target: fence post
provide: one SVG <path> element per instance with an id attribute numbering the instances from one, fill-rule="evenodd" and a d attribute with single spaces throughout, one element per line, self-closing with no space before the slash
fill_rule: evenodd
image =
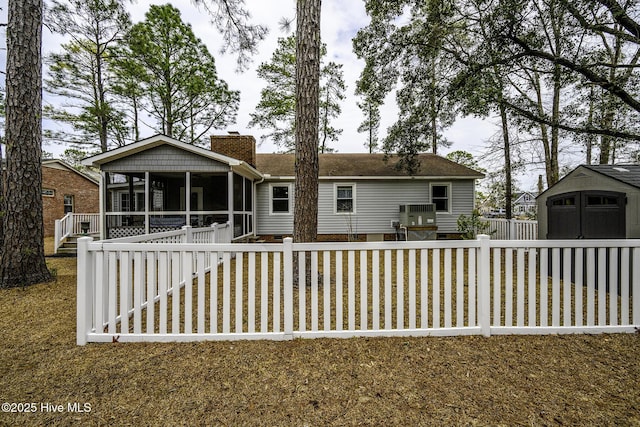
<path id="1" fill-rule="evenodd" d="M 77 240 L 77 345 L 85 345 L 87 342 L 87 335 L 90 331 L 92 326 L 93 306 L 93 298 L 94 276 L 93 278 L 94 266 L 93 253 L 89 252 L 88 245 L 94 238 L 88 237 L 83 237 Z"/>
<path id="2" fill-rule="evenodd" d="M 218 228 L 218 224 L 219 223 L 215 222 L 211 224 L 211 227 L 213 231 L 213 237 L 211 243 L 218 243 L 218 236 L 219 238 L 218 232 L 219 234 Z"/>
<path id="3" fill-rule="evenodd" d="M 57 219 L 55 220 L 54 233 L 54 253 L 57 254 L 59 248 L 59 244 L 61 237 L 61 220 Z"/>
<path id="4" fill-rule="evenodd" d="M 287 236 L 283 241 L 284 282 L 284 331 L 286 339 L 293 339 L 293 319 L 294 315 L 293 310 L 293 280 L 294 282 L 293 273 L 294 272 L 293 265 L 293 239 Z"/>
<path id="5" fill-rule="evenodd" d="M 182 230 L 185 232 L 184 243 L 193 243 L 192 227 L 190 225 L 186 225 L 182 227 Z"/>
<path id="6" fill-rule="evenodd" d="M 513 219 L 509 219 L 507 220 L 508 224 L 508 233 L 507 240 L 516 240 L 518 239 L 516 231 L 516 224 L 514 220 Z"/>
<path id="7" fill-rule="evenodd" d="M 480 252 L 478 258 L 478 320 L 482 334 L 486 337 L 491 336 L 491 324 L 490 315 L 491 311 L 490 302 L 490 237 L 487 235 L 479 235 L 478 238 Z"/>

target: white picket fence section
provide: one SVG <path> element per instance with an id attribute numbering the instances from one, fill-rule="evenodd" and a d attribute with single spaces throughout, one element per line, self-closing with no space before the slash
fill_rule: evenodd
<path id="1" fill-rule="evenodd" d="M 458 241 L 338 243 L 294 243 L 288 238 L 281 244 L 124 243 L 80 238 L 78 248 L 77 344 L 83 345 L 88 342 L 177 341 L 257 339 L 279 340 L 318 337 L 531 334 L 635 332 L 640 325 L 640 240 L 500 241 L 481 235 L 478 240 Z M 299 279 L 295 281 L 294 260 L 298 263 Z"/>
<path id="2" fill-rule="evenodd" d="M 83 233 L 83 231 L 81 227 L 82 223 L 88 223 L 89 227 L 87 233 L 92 234 L 99 233 L 99 214 L 95 213 L 69 213 L 59 220 L 55 220 L 54 227 L 54 253 L 57 253 L 59 248 L 60 248 L 67 238 L 73 235 L 79 235 Z"/>
<path id="3" fill-rule="evenodd" d="M 489 229 L 487 232 L 491 237 L 492 239 L 501 240 L 536 240 L 538 237 L 538 222 L 529 220 L 511 220 L 495 218 L 481 218 L 481 220 L 489 223 Z"/>

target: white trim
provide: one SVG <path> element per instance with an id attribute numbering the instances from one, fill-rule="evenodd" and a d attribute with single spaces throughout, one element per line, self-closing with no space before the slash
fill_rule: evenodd
<path id="1" fill-rule="evenodd" d="M 334 182 L 333 201 L 333 210 L 335 215 L 353 215 L 357 213 L 356 204 L 356 183 L 352 182 Z M 338 187 L 352 187 L 352 212 L 338 212 L 337 205 Z"/>
<path id="2" fill-rule="evenodd" d="M 281 216 L 286 215 L 292 215 L 292 183 L 269 183 L 268 197 L 269 209 L 269 215 Z M 288 187 L 288 212 L 273 212 L 273 187 Z M 279 200 L 284 200 L 283 198 Z"/>
<path id="3" fill-rule="evenodd" d="M 447 193 L 447 207 L 448 207 L 447 211 L 438 211 L 436 207 L 436 214 L 452 214 L 452 183 L 447 181 L 448 182 L 429 182 L 429 198 L 431 203 L 435 204 L 433 197 L 433 186 L 445 186 L 448 188 Z"/>
<path id="4" fill-rule="evenodd" d="M 390 176 L 383 175 L 379 176 L 319 176 L 319 180 L 328 181 L 348 180 L 352 181 L 371 180 L 415 180 L 422 181 L 427 180 L 431 181 L 432 180 L 438 181 L 442 180 L 446 181 L 455 180 L 476 180 L 481 178 L 477 176 Z M 290 181 L 295 180 L 295 176 L 273 176 L 265 173 L 264 177 L 265 181 L 278 181 L 283 180 Z"/>

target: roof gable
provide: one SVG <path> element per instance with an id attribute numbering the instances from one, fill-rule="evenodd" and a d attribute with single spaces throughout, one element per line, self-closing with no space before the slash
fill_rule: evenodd
<path id="1" fill-rule="evenodd" d="M 247 163 L 212 151 L 195 145 L 186 143 L 167 136 L 158 134 L 148 138 L 87 158 L 82 161 L 83 165 L 100 167 L 102 165 L 124 159 L 137 154 L 163 146 L 168 146 L 180 150 L 227 165 L 234 170 L 260 179 L 263 176 L 257 170 Z"/>
<path id="2" fill-rule="evenodd" d="M 94 184 L 99 185 L 99 180 L 92 176 L 86 173 L 80 171 L 71 166 L 65 162 L 61 160 L 57 159 L 48 159 L 42 161 L 42 167 L 48 167 L 54 169 L 67 170 L 75 173 Z"/>
<path id="3" fill-rule="evenodd" d="M 485 176 L 476 171 L 437 155 L 425 153 L 417 155 L 421 165 L 413 176 L 409 175 L 406 171 L 396 168 L 398 157 L 389 157 L 386 161 L 384 154 L 376 153 L 372 154 L 366 153 L 333 153 L 319 155 L 319 178 L 344 177 L 355 178 L 359 177 L 374 178 L 402 178 L 409 179 L 417 177 L 478 179 Z M 258 153 L 256 158 L 257 168 L 266 175 L 273 177 L 293 177 L 295 173 L 295 154 L 266 154 Z"/>

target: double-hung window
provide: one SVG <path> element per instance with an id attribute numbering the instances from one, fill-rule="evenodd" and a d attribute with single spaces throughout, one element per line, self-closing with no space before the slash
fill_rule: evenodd
<path id="1" fill-rule="evenodd" d="M 72 213 L 74 210 L 74 196 L 72 195 L 64 195 L 64 211 L 65 215 L 68 213 Z"/>
<path id="2" fill-rule="evenodd" d="M 271 204 L 271 214 L 290 214 L 290 204 L 291 186 L 290 184 L 284 185 L 274 185 L 276 184 L 270 186 Z"/>
<path id="3" fill-rule="evenodd" d="M 355 184 L 335 184 L 335 210 L 337 214 L 346 214 L 355 213 Z"/>
<path id="4" fill-rule="evenodd" d="M 436 212 L 450 212 L 451 204 L 451 186 L 448 182 L 447 184 L 431 184 L 431 198 L 432 202 L 435 206 Z"/>

